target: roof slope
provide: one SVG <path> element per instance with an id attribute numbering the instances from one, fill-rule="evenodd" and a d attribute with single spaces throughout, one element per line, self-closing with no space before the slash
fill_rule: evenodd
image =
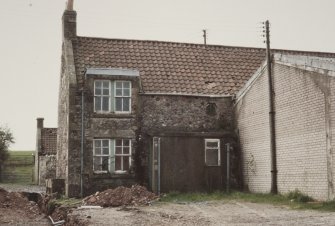
<path id="1" fill-rule="evenodd" d="M 84 37 L 78 37 L 73 41 L 74 55 L 78 81 L 82 81 L 82 76 L 86 68 L 92 67 L 97 68 L 122 68 L 139 70 L 144 92 L 149 93 L 167 93 L 184 94 L 207 95 L 228 95 L 235 94 L 246 82 L 262 63 L 265 59 L 265 49 L 259 48 L 233 47 L 214 45 L 192 44 L 155 41 L 126 40 L 122 39 L 108 39 Z M 327 54 L 306 52 L 306 53 L 319 56 L 335 57 L 335 54 Z M 305 52 L 279 50 L 283 52 L 294 54 L 301 54 Z"/>

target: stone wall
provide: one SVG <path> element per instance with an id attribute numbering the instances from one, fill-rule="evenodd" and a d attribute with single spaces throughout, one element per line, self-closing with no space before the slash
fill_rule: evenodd
<path id="1" fill-rule="evenodd" d="M 133 160 L 136 150 L 136 139 L 138 127 L 138 104 L 139 82 L 138 77 L 116 76 L 104 76 L 100 75 L 98 76 L 88 76 L 85 81 L 85 142 L 83 166 L 84 170 L 84 192 L 87 194 L 110 187 L 114 187 L 122 185 L 131 185 L 135 183 L 135 176 L 133 170 L 126 174 L 120 175 L 111 173 L 97 174 L 93 172 L 93 139 L 98 138 L 114 139 L 119 138 L 124 138 L 131 139 L 132 143 L 132 158 Z M 94 79 L 101 79 L 114 81 L 117 80 L 127 80 L 132 82 L 131 110 L 131 114 L 100 113 L 94 112 Z M 76 163 L 71 163 L 79 166 L 80 168 L 80 160 Z M 78 118 L 81 118 L 78 111 Z M 77 99 L 81 98 L 77 95 Z M 76 126 L 80 126 L 80 122 Z M 134 160 L 132 164 L 134 166 Z"/>
<path id="2" fill-rule="evenodd" d="M 45 184 L 47 179 L 51 179 L 56 177 L 56 155 L 46 155 L 44 156 L 39 156 L 39 185 L 41 185 L 45 186 L 47 184 Z"/>
<path id="3" fill-rule="evenodd" d="M 231 97 L 214 98 L 206 97 L 163 95 L 141 95 L 140 102 L 140 106 L 141 126 L 142 132 L 149 131 L 183 131 L 187 132 L 194 131 L 200 131 L 204 132 L 209 131 L 231 130 L 233 126 L 232 101 Z"/>
<path id="4" fill-rule="evenodd" d="M 234 150 L 231 154 L 231 184 L 236 188 L 240 187 L 241 174 L 239 161 L 240 155 L 238 146 L 234 137 L 233 124 L 232 97 L 221 97 L 213 98 L 209 97 L 162 95 L 141 95 L 139 100 L 140 104 L 140 122 L 139 133 L 142 140 L 137 151 L 142 155 L 138 157 L 141 159 L 143 173 L 145 180 L 152 184 L 156 184 L 155 178 L 151 169 L 153 164 L 152 155 L 152 142 L 153 137 L 162 137 L 162 152 L 161 161 L 167 161 L 175 167 L 178 161 L 182 172 L 195 180 L 198 186 L 193 187 L 187 183 L 175 184 L 174 190 L 178 187 L 181 190 L 203 190 L 210 189 L 211 186 L 206 185 L 206 180 L 203 174 L 210 178 L 221 177 L 220 181 L 215 185 L 217 189 L 224 189 L 226 183 L 225 179 L 226 171 L 226 155 L 225 144 L 230 143 Z M 212 168 L 209 172 L 205 166 L 204 151 L 204 138 L 219 138 L 221 141 L 221 166 Z M 180 163 L 181 159 L 187 159 L 188 164 L 193 166 L 197 165 L 198 170 L 189 175 L 187 170 Z M 163 182 L 169 183 L 170 176 L 167 178 L 161 178 L 162 189 L 172 189 Z M 181 151 L 177 155 L 174 147 L 178 147 Z M 177 181 L 181 181 L 182 175 L 179 177 L 175 175 Z M 201 145 L 194 146 L 194 141 Z M 192 157 L 192 153 L 198 153 Z M 166 168 L 171 167 L 165 164 Z M 152 175 L 147 178 L 149 174 Z"/>
<path id="5" fill-rule="evenodd" d="M 74 61 L 72 42 L 72 40 L 76 35 L 76 12 L 72 11 L 65 11 L 63 15 L 63 33 L 62 56 L 59 93 L 58 108 L 58 123 L 57 146 L 57 158 L 56 177 L 59 179 L 65 179 L 65 192 L 67 196 L 77 196 L 80 192 L 79 188 L 80 176 L 80 167 L 78 171 L 78 164 L 75 163 L 79 161 L 80 139 L 80 130 L 78 127 L 78 114 L 80 102 L 76 96 L 78 96 L 78 91 Z"/>

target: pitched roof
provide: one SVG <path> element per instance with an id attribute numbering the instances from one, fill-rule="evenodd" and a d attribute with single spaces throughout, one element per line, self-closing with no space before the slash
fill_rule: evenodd
<path id="1" fill-rule="evenodd" d="M 42 153 L 39 154 L 46 155 L 55 155 L 57 152 L 57 128 L 43 128 L 41 132 L 41 146 L 42 144 L 41 151 Z"/>
<path id="2" fill-rule="evenodd" d="M 246 82 L 262 63 L 265 59 L 265 49 L 259 48 L 236 47 L 213 45 L 194 44 L 170 42 L 115 39 L 109 39 L 85 37 L 77 37 L 73 42 L 74 55 L 78 81 L 81 81 L 86 68 L 92 67 L 99 68 L 122 68 L 139 70 L 144 93 L 163 93 L 184 94 L 207 95 L 228 95 L 235 94 Z M 335 57 L 335 54 L 327 53 L 319 53 L 295 51 L 278 50 L 276 51 L 294 54 L 305 54 L 319 56 Z"/>

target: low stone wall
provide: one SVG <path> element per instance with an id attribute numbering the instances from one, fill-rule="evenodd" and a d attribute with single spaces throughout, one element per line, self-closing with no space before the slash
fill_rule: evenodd
<path id="1" fill-rule="evenodd" d="M 45 185 L 47 179 L 55 178 L 56 174 L 56 155 L 47 155 L 43 156 L 39 156 L 39 185 Z"/>

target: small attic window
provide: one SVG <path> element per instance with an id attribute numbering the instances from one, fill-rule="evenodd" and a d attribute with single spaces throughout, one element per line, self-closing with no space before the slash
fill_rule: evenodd
<path id="1" fill-rule="evenodd" d="M 216 113 L 217 105 L 215 103 L 209 102 L 208 104 L 207 102 L 206 111 L 207 115 L 211 115 L 212 116 L 216 115 Z"/>

